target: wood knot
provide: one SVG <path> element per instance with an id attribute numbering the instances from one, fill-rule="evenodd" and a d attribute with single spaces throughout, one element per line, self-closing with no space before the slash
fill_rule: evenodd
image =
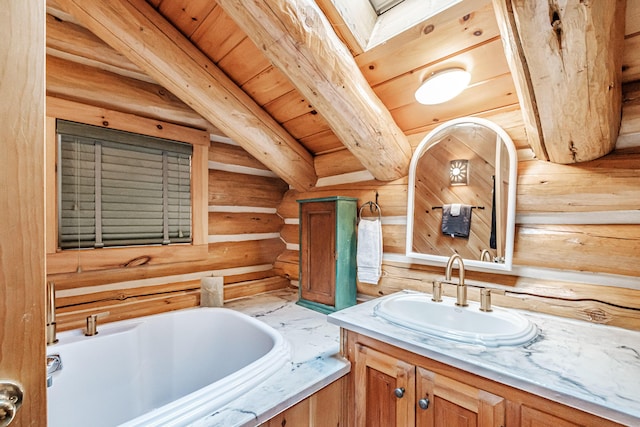
<path id="1" fill-rule="evenodd" d="M 608 323 L 611 319 L 611 317 L 608 313 L 601 309 L 598 308 L 586 309 L 582 310 L 584 314 L 585 314 L 589 321 L 600 324 L 604 324 Z"/>
<path id="2" fill-rule="evenodd" d="M 141 266 L 146 264 L 150 262 L 151 261 L 151 257 L 146 255 L 145 256 L 141 256 L 133 259 L 124 264 L 123 267 L 126 268 Z"/>

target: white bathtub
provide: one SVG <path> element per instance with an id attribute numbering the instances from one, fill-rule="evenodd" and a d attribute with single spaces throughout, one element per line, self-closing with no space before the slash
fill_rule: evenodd
<path id="1" fill-rule="evenodd" d="M 49 427 L 154 426 L 180 426 L 207 415 L 244 393 L 273 374 L 289 360 L 289 345 L 278 332 L 249 316 L 225 308 L 194 308 L 98 326 L 98 335 L 86 338 L 80 329 L 58 334 L 59 343 L 47 347 L 47 354 L 60 354 L 64 368 L 53 376 L 53 384 L 47 390 Z"/>

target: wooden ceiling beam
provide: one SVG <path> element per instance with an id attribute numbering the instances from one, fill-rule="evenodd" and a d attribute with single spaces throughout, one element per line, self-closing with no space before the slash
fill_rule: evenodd
<path id="1" fill-rule="evenodd" d="M 506 54 L 518 94 L 530 144 L 538 159 L 564 164 L 588 161 L 601 157 L 614 149 L 620 127 L 622 99 L 622 53 L 624 40 L 625 0 L 607 2 L 571 0 L 559 1 L 493 0 L 494 7 Z"/>
<path id="2" fill-rule="evenodd" d="M 73 16 L 85 27 L 126 57 L 155 80 L 216 126 L 293 187 L 303 191 L 312 188 L 317 180 L 311 155 L 269 115 L 238 87 L 210 60 L 176 29 L 143 0 L 112 0 L 105 2 L 98 0 L 56 0 L 57 4 L 65 11 Z"/>
<path id="3" fill-rule="evenodd" d="M 388 110 L 375 94 L 359 69 L 352 56 L 333 30 L 327 19 L 313 0 L 267 0 L 244 2 L 229 0 L 218 0 L 218 4 L 226 11 L 272 62 L 282 72 L 325 119 L 335 134 L 376 179 L 386 181 L 397 179 L 407 175 L 411 154 L 411 147 L 406 137 L 395 122 Z"/>

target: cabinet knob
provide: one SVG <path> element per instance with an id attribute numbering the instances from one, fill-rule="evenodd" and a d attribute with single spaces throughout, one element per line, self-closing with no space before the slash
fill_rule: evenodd
<path id="1" fill-rule="evenodd" d="M 394 393 L 397 398 L 401 398 L 403 397 L 405 392 L 405 388 L 401 387 L 394 389 Z"/>
<path id="2" fill-rule="evenodd" d="M 418 403 L 419 407 L 424 410 L 428 409 L 430 402 L 428 398 L 423 398 L 418 401 Z"/>

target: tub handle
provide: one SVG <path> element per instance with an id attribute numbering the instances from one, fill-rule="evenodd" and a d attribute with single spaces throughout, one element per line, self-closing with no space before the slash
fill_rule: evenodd
<path id="1" fill-rule="evenodd" d="M 23 396 L 23 392 L 22 388 L 19 384 L 12 382 L 2 382 L 0 385 L 0 427 L 4 427 L 10 425 L 14 418 L 17 411 L 21 407 Z"/>

